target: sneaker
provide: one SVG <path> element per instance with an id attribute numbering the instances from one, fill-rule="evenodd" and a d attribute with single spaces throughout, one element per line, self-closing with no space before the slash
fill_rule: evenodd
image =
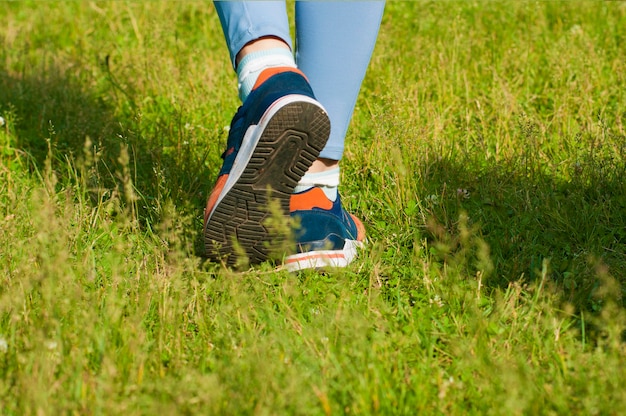
<path id="1" fill-rule="evenodd" d="M 299 224 L 296 233 L 296 254 L 290 255 L 285 258 L 285 265 L 288 271 L 295 271 L 312 268 L 318 269 L 329 267 L 345 267 L 356 258 L 358 249 L 362 246 L 365 239 L 365 230 L 361 221 L 344 210 L 339 197 L 333 202 L 327 198 L 322 189 L 314 187 L 306 191 L 292 195 L 290 206 L 290 215 Z"/>
<path id="2" fill-rule="evenodd" d="M 232 120 L 227 143 L 227 149 L 222 156 L 224 161 L 215 186 L 208 200 L 204 215 L 204 237 L 207 256 L 216 261 L 222 261 L 229 266 L 236 265 L 238 255 L 234 252 L 244 254 L 252 265 L 267 259 L 271 251 L 269 233 L 263 222 L 271 215 L 268 208 L 270 200 L 276 200 L 286 217 L 289 210 L 290 198 L 296 185 L 325 145 L 330 133 L 330 122 L 326 111 L 315 98 L 307 80 L 300 71 L 293 69 L 271 68 L 262 73 L 253 90 Z"/>

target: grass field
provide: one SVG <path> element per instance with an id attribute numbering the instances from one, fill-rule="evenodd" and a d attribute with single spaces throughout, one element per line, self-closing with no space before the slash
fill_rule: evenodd
<path id="1" fill-rule="evenodd" d="M 366 223 L 370 244 L 347 270 L 290 274 L 267 264 L 242 272 L 229 271 L 202 258 L 202 210 L 220 166 L 230 118 L 240 103 L 218 20 L 210 1 L 1 1 L 0 7 L 0 414 L 164 414 L 401 414 L 620 414 L 626 406 L 626 127 L 626 3 L 591 1 L 390 1 L 348 136 L 341 189 L 346 205 Z"/>

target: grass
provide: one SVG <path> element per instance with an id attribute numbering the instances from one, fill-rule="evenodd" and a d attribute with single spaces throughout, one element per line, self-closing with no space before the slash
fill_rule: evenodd
<path id="1" fill-rule="evenodd" d="M 202 259 L 202 208 L 219 169 L 228 124 L 237 104 L 236 87 L 218 21 L 210 3 L 191 1 L 173 2 L 20 1 L 0 3 L 0 117 L 0 414 L 620 414 L 625 405 L 626 253 L 625 115 L 626 101 L 626 5 L 620 2 L 389 2 L 376 49 L 347 138 L 342 187 L 345 202 L 366 224 L 370 242 L 358 261 L 345 270 L 289 274 L 266 264 L 244 272 L 227 271 Z"/>

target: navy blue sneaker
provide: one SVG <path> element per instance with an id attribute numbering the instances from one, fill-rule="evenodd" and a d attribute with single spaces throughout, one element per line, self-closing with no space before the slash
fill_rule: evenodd
<path id="1" fill-rule="evenodd" d="M 365 229 L 361 221 L 351 214 L 347 213 L 342 207 L 339 194 L 334 202 L 328 199 L 321 188 L 314 187 L 306 191 L 291 196 L 290 214 L 297 224 L 296 236 L 296 253 L 286 257 L 284 263 L 289 272 L 312 268 L 319 269 L 331 267 L 344 267 L 351 263 L 357 256 L 358 250 L 362 246 L 365 239 Z"/>
<path id="2" fill-rule="evenodd" d="M 238 252 L 246 256 L 250 264 L 259 263 L 267 259 L 273 248 L 265 221 L 271 214 L 268 208 L 270 200 L 277 201 L 285 216 L 288 216 L 291 195 L 295 187 L 327 142 L 330 132 L 330 122 L 326 111 L 316 99 L 308 82 L 301 72 L 293 68 L 271 68 L 262 73 L 252 91 L 232 120 L 226 150 L 222 156 L 224 161 L 215 186 L 208 200 L 204 215 L 204 237 L 207 256 L 213 260 L 232 266 L 237 263 Z"/>

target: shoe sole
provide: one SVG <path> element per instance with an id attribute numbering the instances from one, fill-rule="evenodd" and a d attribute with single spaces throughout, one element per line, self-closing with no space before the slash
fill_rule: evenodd
<path id="1" fill-rule="evenodd" d="M 285 257 L 284 266 L 288 271 L 293 272 L 308 269 L 324 269 L 334 267 L 347 267 L 357 256 L 359 248 L 363 247 L 363 243 L 359 241 L 346 239 L 343 250 L 325 250 L 305 252 Z"/>
<path id="2" fill-rule="evenodd" d="M 303 95 L 288 95 L 279 99 L 268 108 L 256 126 L 251 126 L 246 133 L 228 178 L 207 221 L 204 232 L 206 252 L 209 257 L 217 261 L 224 261 L 227 266 L 234 266 L 238 259 L 235 251 L 244 253 L 251 265 L 267 260 L 273 245 L 270 239 L 270 230 L 263 224 L 272 214 L 269 209 L 270 201 L 277 201 L 284 216 L 288 215 L 290 198 L 294 188 L 325 146 L 330 133 L 330 122 L 326 110 L 316 101 Z"/>

